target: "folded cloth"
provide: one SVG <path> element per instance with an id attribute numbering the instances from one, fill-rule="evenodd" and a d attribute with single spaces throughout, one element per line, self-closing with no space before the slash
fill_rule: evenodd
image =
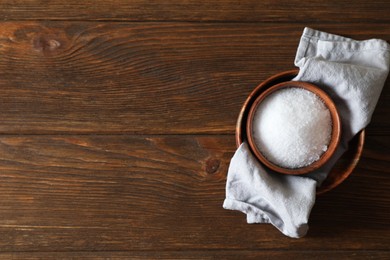
<path id="1" fill-rule="evenodd" d="M 226 198 L 223 205 L 224 209 L 238 210 L 246 214 L 248 223 L 271 223 L 287 236 L 297 238 L 304 236 L 307 232 L 309 215 L 315 202 L 316 187 L 320 185 L 334 165 L 348 147 L 348 143 L 357 133 L 368 125 L 389 72 L 390 56 L 390 46 L 386 41 L 375 39 L 359 41 L 305 27 L 299 45 L 294 64 L 300 68 L 299 74 L 292 80 L 311 82 L 320 87 L 331 96 L 337 107 L 342 125 L 342 134 L 340 144 L 332 158 L 323 167 L 309 174 L 296 176 L 278 174 L 264 167 L 258 161 L 252 154 L 246 141 L 238 148 L 230 163 L 226 185 Z"/>

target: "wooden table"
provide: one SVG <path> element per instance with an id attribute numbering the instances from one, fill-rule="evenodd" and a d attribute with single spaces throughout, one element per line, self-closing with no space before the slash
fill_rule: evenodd
<path id="1" fill-rule="evenodd" d="M 305 26 L 362 40 L 375 37 L 390 41 L 390 1 L 315 0 L 303 2 L 298 0 L 230 1 L 176 1 L 70 0 L 66 1 L 6 0 L 0 3 L 0 255 L 2 259 L 117 258 L 253 259 L 274 258 L 298 259 L 309 258 L 325 259 L 346 258 L 367 259 L 390 258 L 390 160 L 389 155 L 390 137 L 390 80 L 385 86 L 367 133 L 363 156 L 352 176 L 335 190 L 318 198 L 310 219 L 310 231 L 304 239 L 293 239 L 285 237 L 271 225 L 248 225 L 242 213 L 224 210 L 222 206 L 227 169 L 235 149 L 234 128 L 241 105 L 254 87 L 270 75 L 294 68 L 293 61 L 300 36 Z"/>

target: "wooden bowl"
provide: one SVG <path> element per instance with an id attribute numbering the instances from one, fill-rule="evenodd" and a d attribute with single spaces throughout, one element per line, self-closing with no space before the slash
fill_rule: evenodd
<path id="1" fill-rule="evenodd" d="M 295 81 L 287 81 L 275 85 L 262 92 L 255 100 L 249 110 L 246 129 L 247 139 L 250 147 L 254 154 L 258 159 L 261 162 L 267 167 L 274 171 L 285 174 L 291 174 L 295 175 L 308 173 L 317 169 L 324 165 L 333 155 L 340 141 L 341 127 L 340 119 L 335 105 L 330 97 L 322 90 L 310 83 Z M 285 168 L 277 165 L 268 160 L 260 151 L 254 139 L 253 132 L 253 121 L 255 113 L 258 109 L 259 105 L 270 95 L 280 90 L 289 88 L 297 88 L 304 89 L 311 92 L 320 98 L 324 102 L 325 106 L 329 109 L 331 117 L 332 127 L 331 137 L 327 151 L 322 154 L 318 160 L 310 164 L 310 165 L 298 168 Z"/>
<path id="2" fill-rule="evenodd" d="M 317 187 L 316 195 L 321 195 L 335 188 L 348 178 L 356 167 L 360 159 L 363 150 L 365 139 L 365 131 L 362 130 L 349 142 L 347 150 L 336 163 L 320 187 Z M 258 95 L 272 86 L 281 82 L 289 81 L 297 75 L 299 71 L 296 69 L 279 73 L 270 77 L 261 83 L 249 94 L 240 111 L 237 119 L 235 135 L 237 149 L 243 142 L 247 141 L 246 136 L 246 123 L 249 109 Z"/>

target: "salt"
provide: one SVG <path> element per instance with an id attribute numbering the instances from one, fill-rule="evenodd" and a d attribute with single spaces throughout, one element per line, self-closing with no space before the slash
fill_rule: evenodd
<path id="1" fill-rule="evenodd" d="M 330 111 L 319 97 L 310 91 L 300 88 L 285 88 L 272 93 L 261 102 L 254 114 L 252 131 L 255 143 L 260 152 L 271 162 L 279 166 L 286 168 L 300 168 L 309 165 L 318 160 L 327 149 L 331 138 L 332 126 Z"/>

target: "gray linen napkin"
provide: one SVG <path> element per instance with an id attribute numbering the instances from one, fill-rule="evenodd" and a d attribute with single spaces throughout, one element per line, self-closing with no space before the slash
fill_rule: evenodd
<path id="1" fill-rule="evenodd" d="M 320 185 L 336 162 L 348 147 L 348 143 L 357 133 L 368 125 L 378 100 L 389 71 L 390 57 L 390 46 L 386 41 L 375 39 L 359 41 L 305 27 L 299 45 L 294 64 L 300 68 L 300 72 L 294 80 L 305 81 L 313 83 L 320 87 L 331 96 L 337 107 L 342 123 L 342 135 L 340 144 L 335 154 L 328 163 L 316 171 L 306 175 L 294 176 L 277 174 L 262 166 L 251 153 L 247 143 L 243 143 L 237 150 L 230 163 L 226 185 L 226 198 L 223 205 L 224 209 L 238 210 L 246 214 L 248 223 L 271 223 L 287 236 L 297 238 L 304 236 L 307 232 L 309 215 L 315 202 L 316 187 Z"/>

